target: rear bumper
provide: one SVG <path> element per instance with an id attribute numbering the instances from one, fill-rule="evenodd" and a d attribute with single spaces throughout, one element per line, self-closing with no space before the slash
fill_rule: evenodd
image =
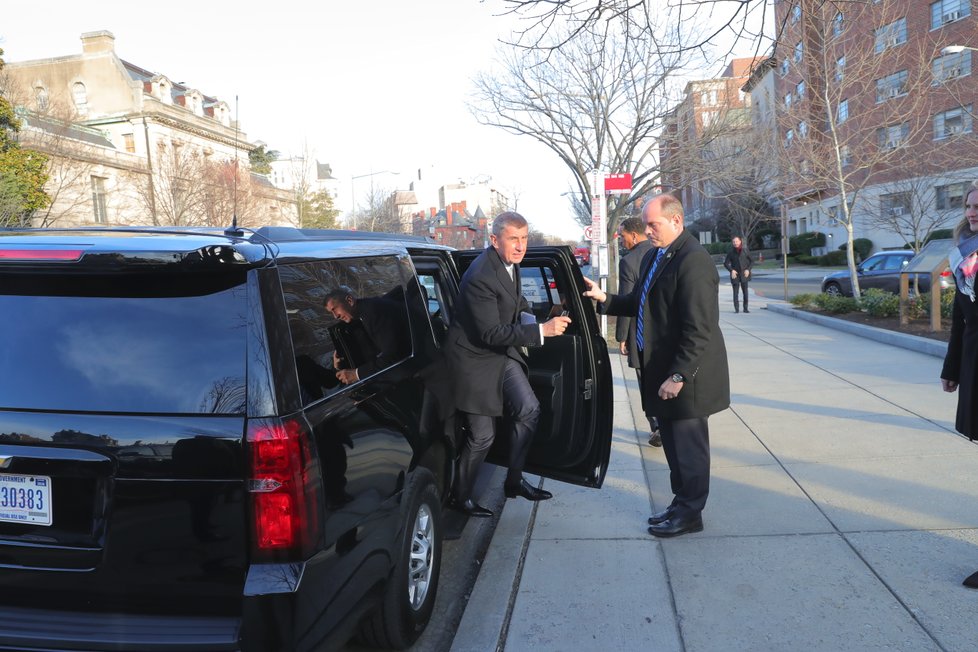
<path id="1" fill-rule="evenodd" d="M 191 650 L 203 652 L 238 650 L 240 622 L 238 618 L 222 617 L 156 616 L 29 609 L 5 607 L 0 611 L 0 650 L 43 651 L 56 650 L 150 652 L 187 651 Z"/>

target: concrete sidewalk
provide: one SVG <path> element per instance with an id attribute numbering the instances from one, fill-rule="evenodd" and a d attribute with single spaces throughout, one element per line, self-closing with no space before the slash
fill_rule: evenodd
<path id="1" fill-rule="evenodd" d="M 941 359 L 763 310 L 734 315 L 728 308 L 720 314 L 731 362 L 732 408 L 711 418 L 713 480 L 702 532 L 660 541 L 646 534 L 646 518 L 672 499 L 663 451 L 649 446 L 634 373 L 616 353 L 611 356 L 615 380 L 614 444 L 607 479 L 601 491 L 546 481 L 556 498 L 543 503 L 508 500 L 452 646 L 452 651 L 597 650 L 704 652 L 755 651 L 978 650 L 978 592 L 960 586 L 961 579 L 978 569 L 978 447 L 953 431 L 956 395 L 942 393 L 938 382 Z M 765 299 L 755 297 L 751 307 L 764 307 Z"/>

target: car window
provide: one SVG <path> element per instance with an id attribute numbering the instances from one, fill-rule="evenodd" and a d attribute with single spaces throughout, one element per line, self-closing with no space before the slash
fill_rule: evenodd
<path id="1" fill-rule="evenodd" d="M 885 256 L 873 256 L 866 260 L 863 266 L 863 271 L 876 271 L 882 269 L 885 260 Z"/>
<path id="2" fill-rule="evenodd" d="M 902 255 L 891 255 L 886 257 L 886 260 L 883 269 L 888 270 L 899 270 L 908 264 L 909 258 Z"/>
<path id="3" fill-rule="evenodd" d="M 525 263 L 520 265 L 521 273 L 521 288 L 524 297 L 530 305 L 531 311 L 537 316 L 538 320 L 543 321 L 560 312 L 563 301 L 556 287 L 553 271 L 550 267 L 531 265 Z"/>
<path id="4" fill-rule="evenodd" d="M 9 344 L 0 354 L 0 375 L 5 379 L 0 397 L 0 408 L 75 411 L 167 414 L 183 413 L 238 414 L 245 412 L 245 386 L 248 322 L 248 297 L 245 274 L 175 276 L 171 275 L 134 274 L 125 276 L 90 275 L 38 277 L 3 274 L 0 283 L 0 337 Z"/>
<path id="5" fill-rule="evenodd" d="M 285 265 L 279 269 L 303 402 L 306 405 L 363 380 L 410 356 L 412 352 L 411 338 L 402 267 L 393 255 Z"/>

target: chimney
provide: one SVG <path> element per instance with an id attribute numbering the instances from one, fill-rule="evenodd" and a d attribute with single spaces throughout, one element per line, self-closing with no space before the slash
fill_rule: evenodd
<path id="1" fill-rule="evenodd" d="M 430 207 L 429 209 L 430 213 L 430 217 L 433 218 L 435 217 L 436 213 L 437 212 L 435 207 Z"/>
<path id="2" fill-rule="evenodd" d="M 454 204 L 452 204 L 446 208 L 446 226 L 452 226 L 453 222 Z"/>
<path id="3" fill-rule="evenodd" d="M 460 203 L 460 212 L 465 213 L 466 211 L 466 206 L 467 200 L 462 200 Z"/>
<path id="4" fill-rule="evenodd" d="M 87 32 L 81 35 L 83 54 L 100 54 L 114 51 L 114 35 L 110 32 L 102 29 L 101 31 Z"/>

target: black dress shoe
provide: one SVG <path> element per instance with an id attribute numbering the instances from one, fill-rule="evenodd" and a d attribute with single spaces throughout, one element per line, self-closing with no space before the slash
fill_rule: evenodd
<path id="1" fill-rule="evenodd" d="M 492 511 L 479 505 L 472 500 L 470 499 L 463 501 L 452 501 L 450 508 L 471 517 L 486 518 L 490 518 L 494 515 Z"/>
<path id="2" fill-rule="evenodd" d="M 670 505 L 669 507 L 662 511 L 653 514 L 648 520 L 648 525 L 658 525 L 668 520 L 673 514 L 674 508 Z"/>
<path id="3" fill-rule="evenodd" d="M 654 430 L 650 435 L 648 442 L 649 445 L 653 447 L 662 447 L 662 443 L 661 434 L 659 430 Z"/>
<path id="4" fill-rule="evenodd" d="M 978 589 L 978 571 L 965 579 L 962 583 L 966 587 Z"/>
<path id="5" fill-rule="evenodd" d="M 749 310 L 745 307 L 743 312 L 745 313 L 749 313 Z"/>
<path id="6" fill-rule="evenodd" d="M 648 528 L 648 532 L 654 536 L 659 537 L 666 538 L 679 536 L 688 533 L 699 532 L 703 530 L 703 523 L 700 515 L 688 517 L 672 517 L 657 525 L 652 525 Z"/>
<path id="7" fill-rule="evenodd" d="M 532 486 L 531 484 L 524 479 L 522 479 L 518 487 L 505 486 L 504 490 L 507 498 L 515 498 L 519 496 L 531 501 L 540 501 L 552 498 L 552 493 Z"/>

